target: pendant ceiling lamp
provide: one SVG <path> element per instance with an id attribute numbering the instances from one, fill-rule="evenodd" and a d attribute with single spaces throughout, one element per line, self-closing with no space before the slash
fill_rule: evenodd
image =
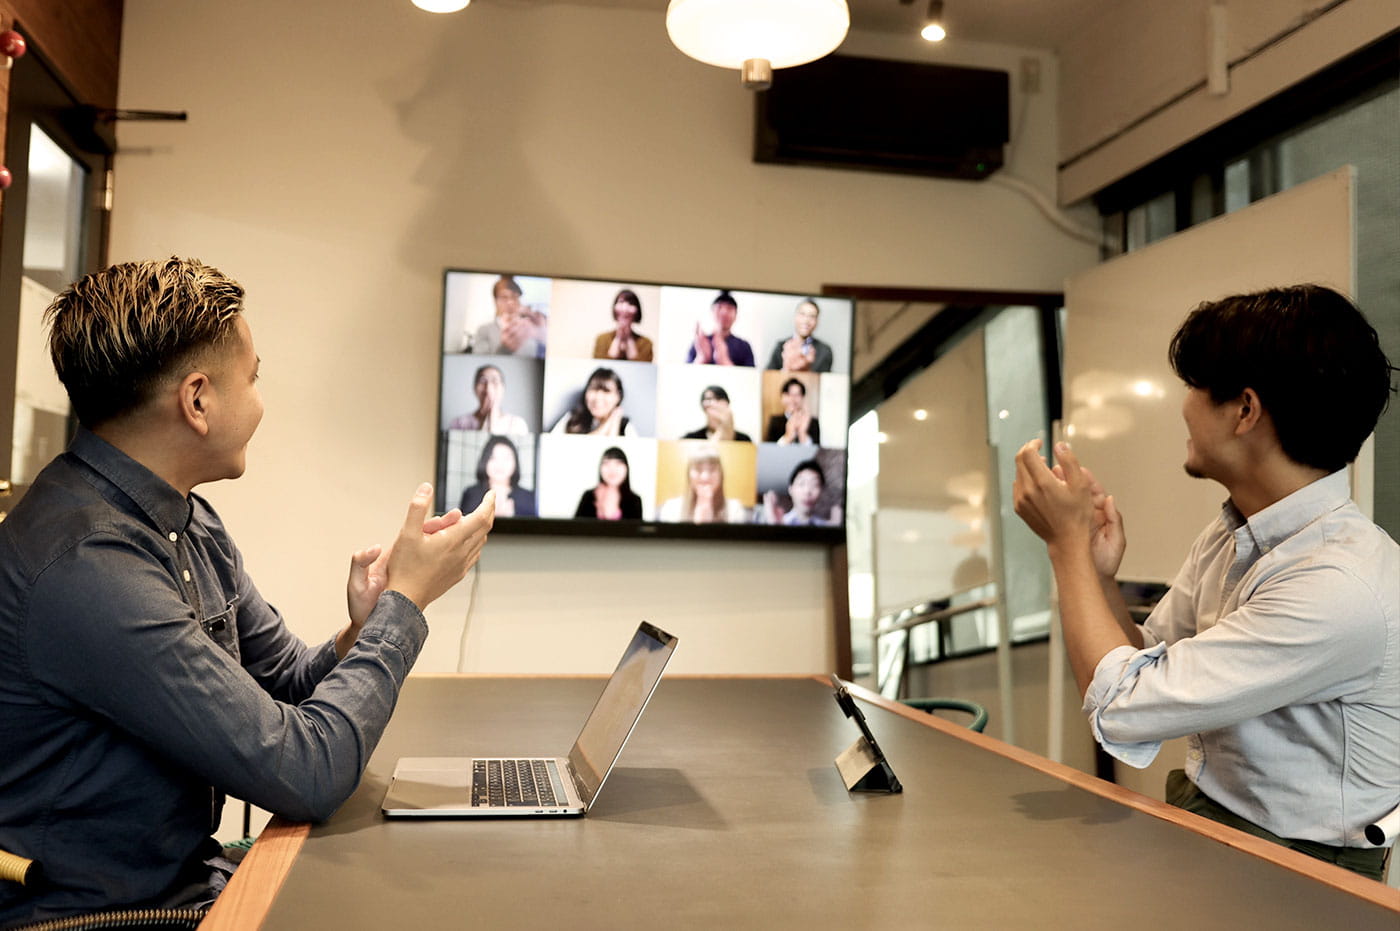
<path id="1" fill-rule="evenodd" d="M 426 11 L 434 13 L 449 13 L 456 12 L 464 8 L 469 4 L 470 0 L 412 0 L 414 6 Z"/>
<path id="2" fill-rule="evenodd" d="M 921 31 L 921 37 L 930 42 L 939 42 L 946 38 L 947 34 L 943 19 L 943 0 L 930 0 L 924 26 Z"/>
<path id="3" fill-rule="evenodd" d="M 670 40 L 685 54 L 709 65 L 740 70 L 744 86 L 758 90 L 767 88 L 772 82 L 772 69 L 800 65 L 823 57 L 839 47 L 849 28 L 849 11 L 845 0 L 670 0 L 666 20 Z"/>

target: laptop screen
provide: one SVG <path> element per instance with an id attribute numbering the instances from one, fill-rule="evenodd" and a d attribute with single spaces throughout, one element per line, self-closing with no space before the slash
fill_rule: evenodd
<path id="1" fill-rule="evenodd" d="M 569 754 L 569 759 L 579 784 L 578 789 L 585 803 L 590 804 L 608 774 L 651 696 L 676 645 L 676 638 L 644 621 L 639 627 L 606 685 Z"/>

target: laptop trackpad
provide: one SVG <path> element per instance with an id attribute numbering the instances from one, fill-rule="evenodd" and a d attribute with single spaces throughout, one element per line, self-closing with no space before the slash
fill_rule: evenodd
<path id="1" fill-rule="evenodd" d="M 445 769 L 430 771 L 409 771 L 396 773 L 390 791 L 395 809 L 404 810 L 458 809 L 470 807 L 471 797 L 471 773 L 467 768 L 455 770 Z"/>

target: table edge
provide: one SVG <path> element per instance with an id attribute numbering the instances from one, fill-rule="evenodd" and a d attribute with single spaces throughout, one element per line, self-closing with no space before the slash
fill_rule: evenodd
<path id="1" fill-rule="evenodd" d="M 1229 846 L 1242 850 L 1295 872 L 1393 911 L 1400 913 L 1400 890 L 1335 865 L 1318 860 L 1247 833 L 1203 817 L 986 735 L 973 731 L 942 718 L 889 699 L 863 686 L 853 685 L 850 691 L 862 700 L 898 715 L 1016 761 L 1072 785 L 1154 817 L 1176 824 Z"/>

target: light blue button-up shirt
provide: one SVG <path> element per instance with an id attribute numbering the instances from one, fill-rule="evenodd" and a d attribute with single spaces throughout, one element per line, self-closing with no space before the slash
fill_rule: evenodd
<path id="1" fill-rule="evenodd" d="M 1083 702 L 1095 736 L 1111 755 L 1138 768 L 1150 764 L 1165 739 L 1189 735 L 1187 773 L 1209 797 L 1237 814 L 1281 836 L 1343 846 L 1366 846 L 1363 828 L 1400 805 L 1400 547 L 1349 501 L 1346 472 L 1341 470 L 1315 482 L 1246 519 L 1227 501 L 1220 516 L 1199 536 L 1172 586 L 1143 626 L 1146 649 L 1116 648 L 1101 659 Z"/>

